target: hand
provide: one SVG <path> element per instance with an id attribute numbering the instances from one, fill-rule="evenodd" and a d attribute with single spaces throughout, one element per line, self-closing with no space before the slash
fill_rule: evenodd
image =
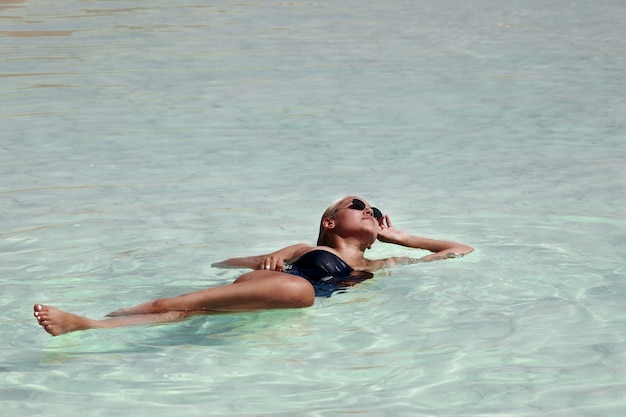
<path id="1" fill-rule="evenodd" d="M 379 219 L 379 232 L 377 238 L 380 242 L 394 243 L 398 243 L 401 239 L 404 233 L 395 228 L 392 224 L 388 215 L 384 215 L 383 217 Z"/>
<path id="2" fill-rule="evenodd" d="M 273 256 L 268 256 L 263 258 L 259 263 L 256 268 L 258 270 L 265 270 L 284 271 L 284 260 L 280 258 Z"/>

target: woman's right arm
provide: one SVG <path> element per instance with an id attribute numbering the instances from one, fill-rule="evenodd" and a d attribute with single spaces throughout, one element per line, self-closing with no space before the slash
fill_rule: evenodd
<path id="1" fill-rule="evenodd" d="M 237 268 L 241 267 L 253 269 L 262 269 L 282 271 L 284 267 L 284 262 L 296 259 L 306 252 L 311 249 L 311 246 L 303 243 L 289 246 L 269 254 L 255 256 L 227 259 L 223 261 L 212 264 L 213 267 L 228 268 Z"/>

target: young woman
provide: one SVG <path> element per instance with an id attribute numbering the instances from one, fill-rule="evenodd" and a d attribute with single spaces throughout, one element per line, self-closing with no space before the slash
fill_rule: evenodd
<path id="1" fill-rule="evenodd" d="M 343 289 L 372 276 L 372 271 L 398 264 L 439 259 L 464 255 L 473 251 L 472 247 L 463 244 L 441 240 L 435 240 L 411 235 L 394 228 L 388 216 L 383 214 L 360 197 L 348 196 L 337 201 L 327 208 L 321 219 L 317 246 L 313 247 L 306 244 L 296 244 L 266 255 L 229 259 L 214 265 L 221 267 L 247 267 L 255 270 L 239 277 L 232 284 L 206 289 L 175 297 L 154 300 L 129 308 L 118 310 L 107 315 L 108 319 L 96 320 L 66 312 L 51 306 L 35 304 L 34 315 L 42 327 L 53 336 L 75 331 L 96 328 L 114 328 L 124 326 L 178 321 L 192 315 L 201 314 L 269 309 L 300 308 L 312 306 L 315 296 L 329 296 L 335 291 Z M 421 259 L 405 257 L 396 257 L 379 260 L 365 259 L 364 252 L 377 240 L 413 248 L 429 250 L 433 253 Z"/>

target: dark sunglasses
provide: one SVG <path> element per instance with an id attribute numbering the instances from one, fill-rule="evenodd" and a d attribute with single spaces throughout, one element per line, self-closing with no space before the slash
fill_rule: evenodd
<path id="1" fill-rule="evenodd" d="M 346 208 L 362 211 L 366 209 L 367 205 L 362 201 L 358 199 L 352 199 L 351 204 Z M 381 219 L 383 216 L 382 212 L 378 209 L 374 207 L 371 207 L 373 217 L 377 219 Z"/>

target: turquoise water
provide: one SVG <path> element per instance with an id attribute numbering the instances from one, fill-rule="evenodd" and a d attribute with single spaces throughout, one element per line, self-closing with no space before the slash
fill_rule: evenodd
<path id="1" fill-rule="evenodd" d="M 625 4 L 620 1 L 445 1 L 179 2 L 14 0 L 0 2 L 0 282 L 2 314 L 0 329 L 0 414 L 13 417 L 45 415 L 82 416 L 156 415 L 215 416 L 623 416 L 626 405 L 626 293 L 624 255 L 626 244 L 626 98 Z M 93 317 L 153 298 L 178 294 L 233 281 L 241 271 L 212 269 L 210 264 L 228 257 L 263 253 L 292 243 L 315 241 L 318 218 L 329 203 L 345 194 L 359 194 L 390 215 L 395 225 L 414 234 L 461 241 L 477 248 L 466 258 L 392 268 L 343 294 L 318 300 L 311 309 L 199 317 L 177 324 L 75 333 L 52 339 L 32 318 L 32 304 L 44 303 Z M 422 254 L 377 243 L 370 256 Z"/>

